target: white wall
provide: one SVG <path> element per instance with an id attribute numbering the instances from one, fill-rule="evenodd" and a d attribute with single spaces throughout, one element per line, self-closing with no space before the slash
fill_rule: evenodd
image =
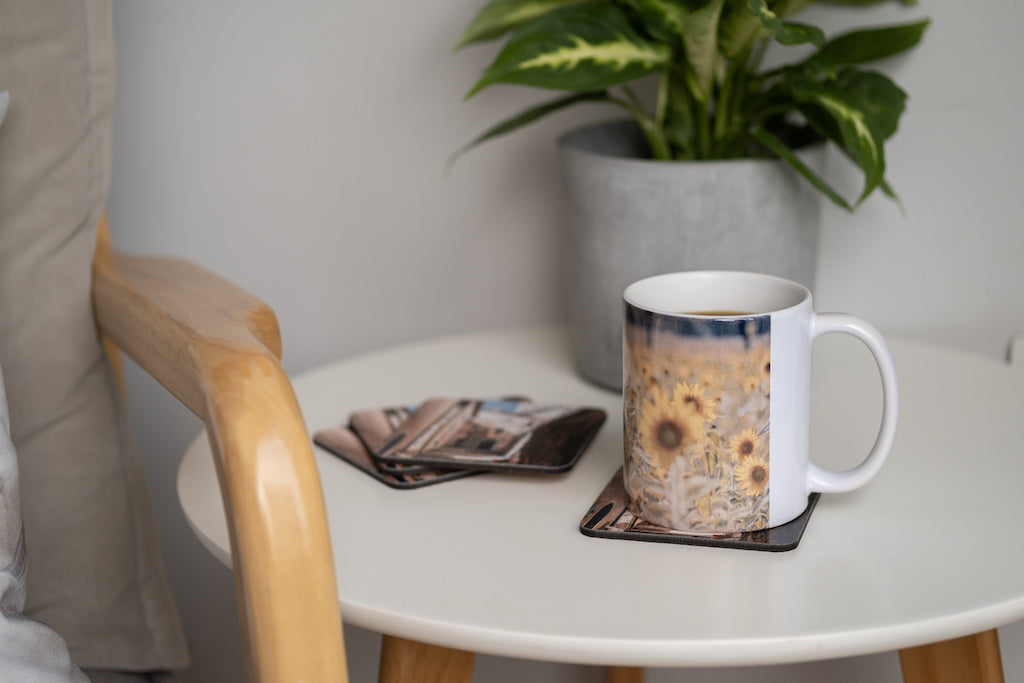
<path id="1" fill-rule="evenodd" d="M 460 100 L 495 47 L 449 49 L 481 0 L 392 3 L 349 0 L 141 3 L 118 0 L 116 10 L 119 79 L 111 208 L 114 240 L 122 250 L 187 256 L 234 280 L 269 302 L 279 314 L 284 336 L 286 370 L 298 372 L 333 358 L 404 340 L 507 324 L 561 320 L 558 175 L 553 139 L 574 122 L 612 115 L 611 110 L 569 113 L 469 154 L 445 177 L 442 169 L 449 154 L 492 122 L 540 97 L 525 89 L 496 89 L 466 103 Z M 855 12 L 825 8 L 813 14 L 829 27 L 929 14 L 935 22 L 917 53 L 884 65 L 911 94 L 911 107 L 889 153 L 890 178 L 906 204 L 906 216 L 884 199 L 871 200 L 853 216 L 826 210 L 817 294 L 819 308 L 855 311 L 891 332 L 917 335 L 999 356 L 1009 335 L 1024 328 L 1020 170 L 1024 141 L 1015 124 L 1024 96 L 1017 70 L 1023 51 L 1012 32 L 1024 21 L 1024 6 L 1009 2 L 936 0 L 909 11 L 898 7 Z M 146 454 L 172 579 L 196 658 L 187 682 L 218 682 L 241 679 L 230 575 L 194 541 L 179 510 L 173 484 L 179 456 L 200 425 L 133 366 L 128 374 L 135 429 Z M 767 669 L 767 681 L 898 681 L 896 655 Z M 479 656 L 477 681 L 598 681 L 598 670 Z M 348 629 L 354 681 L 373 680 L 379 639 L 359 629 Z M 753 670 L 653 671 L 648 681 L 753 681 Z M 1024 626 L 1002 630 L 1008 679 L 1024 677 Z M 834 178 L 851 180 L 837 163 Z"/>

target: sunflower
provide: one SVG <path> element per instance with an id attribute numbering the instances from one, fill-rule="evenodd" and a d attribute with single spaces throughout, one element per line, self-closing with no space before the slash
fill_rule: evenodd
<path id="1" fill-rule="evenodd" d="M 752 457 L 742 460 L 735 470 L 734 478 L 740 489 L 747 495 L 754 496 L 761 495 L 766 491 L 769 480 L 769 471 L 767 461 L 757 457 Z"/>
<path id="2" fill-rule="evenodd" d="M 655 466 L 668 467 L 673 461 L 688 445 L 700 443 L 704 437 L 703 424 L 701 418 L 686 404 L 670 402 L 668 394 L 657 385 L 652 385 L 650 399 L 646 401 L 640 413 L 638 426 L 643 449 L 653 459 Z"/>
<path id="3" fill-rule="evenodd" d="M 760 439 L 752 428 L 747 428 L 732 438 L 729 443 L 729 449 L 735 458 L 742 460 L 752 456 L 760 444 Z"/>
<path id="4" fill-rule="evenodd" d="M 716 417 L 717 400 L 709 396 L 704 395 L 705 391 L 696 384 L 677 383 L 673 395 L 673 404 L 680 403 L 690 407 L 707 422 L 712 422 Z"/>

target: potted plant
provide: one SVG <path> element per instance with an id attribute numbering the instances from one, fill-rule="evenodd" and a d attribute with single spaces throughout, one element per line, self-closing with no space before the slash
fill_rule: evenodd
<path id="1" fill-rule="evenodd" d="M 573 105 L 598 102 L 619 106 L 630 120 L 575 132 L 561 138 L 566 181 L 570 262 L 567 271 L 577 357 L 585 377 L 609 386 L 620 385 L 620 293 L 627 282 L 666 269 L 729 267 L 774 272 L 810 283 L 818 227 L 814 201 L 823 196 L 850 212 L 876 190 L 896 198 L 885 177 L 884 143 L 896 130 L 908 96 L 888 77 L 863 65 L 907 51 L 920 42 L 928 20 L 855 30 L 827 39 L 822 30 L 790 18 L 814 0 L 489 0 L 468 25 L 458 46 L 508 37 L 505 44 L 466 97 L 497 84 L 516 84 L 566 92 L 498 123 L 468 144 L 461 152 Z M 855 198 L 848 199 L 823 178 L 812 157 L 816 142 L 833 145 L 861 171 L 864 184 Z M 796 59 L 774 66 L 766 65 L 765 54 L 772 43 L 795 48 Z M 883 0 L 847 0 L 841 4 L 870 5 Z M 777 223 L 784 234 L 774 234 L 765 223 Z M 796 252 L 796 264 L 785 263 Z"/>

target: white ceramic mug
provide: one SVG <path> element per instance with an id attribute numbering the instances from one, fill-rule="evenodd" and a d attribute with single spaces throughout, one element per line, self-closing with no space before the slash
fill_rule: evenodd
<path id="1" fill-rule="evenodd" d="M 898 396 L 896 373 L 891 353 L 879 332 L 864 320 L 845 314 L 813 312 L 811 292 L 800 284 L 773 276 L 741 272 L 696 271 L 660 275 L 633 283 L 624 291 L 624 482 L 633 513 L 651 524 L 692 533 L 751 531 L 782 525 L 803 513 L 811 492 L 844 492 L 863 486 L 880 470 L 890 450 L 897 426 Z M 809 462 L 809 435 L 811 354 L 813 339 L 829 331 L 850 334 L 864 342 L 874 357 L 882 377 L 883 415 L 875 445 L 860 465 L 846 472 L 829 472 Z"/>

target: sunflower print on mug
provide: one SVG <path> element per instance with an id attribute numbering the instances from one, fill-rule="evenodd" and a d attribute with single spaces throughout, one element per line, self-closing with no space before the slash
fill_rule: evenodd
<path id="1" fill-rule="evenodd" d="M 649 389 L 643 408 L 640 413 L 640 437 L 644 450 L 653 460 L 656 467 L 664 469 L 670 467 L 676 457 L 688 450 L 698 449 L 702 446 L 705 435 L 705 429 L 703 421 L 691 404 L 678 400 L 669 400 L 667 393 L 654 383 Z"/>
<path id="2" fill-rule="evenodd" d="M 714 533 L 767 528 L 769 482 L 770 318 L 766 316 L 750 320 L 712 321 L 699 326 L 674 328 L 650 324 L 650 320 L 631 320 L 626 327 L 626 385 L 624 393 L 625 441 L 625 483 L 633 512 L 650 523 L 689 532 Z"/>

